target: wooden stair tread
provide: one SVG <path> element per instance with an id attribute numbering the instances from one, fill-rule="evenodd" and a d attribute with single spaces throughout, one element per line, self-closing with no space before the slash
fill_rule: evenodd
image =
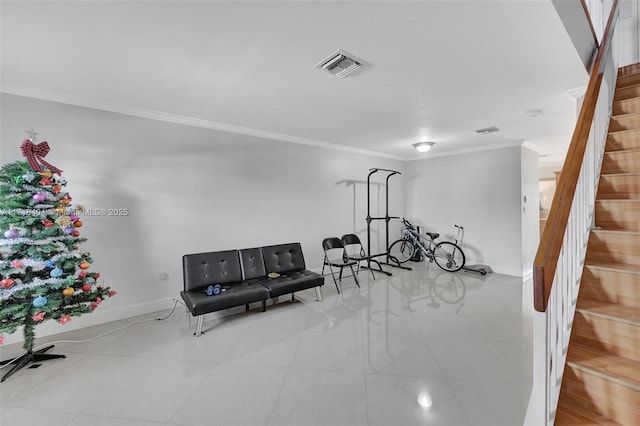
<path id="1" fill-rule="evenodd" d="M 631 153 L 640 152 L 640 148 L 635 148 L 631 149 L 617 150 L 605 151 L 605 155 L 622 155 Z"/>
<path id="2" fill-rule="evenodd" d="M 614 95 L 614 99 L 615 101 L 634 98 L 634 97 L 638 97 L 638 91 L 640 91 L 640 83 L 632 82 L 631 84 L 623 85 L 615 88 Z"/>
<path id="3" fill-rule="evenodd" d="M 630 112 L 628 113 L 620 114 L 613 116 L 615 119 L 624 118 L 630 118 L 632 119 L 638 117 L 636 116 L 640 116 L 640 112 Z M 621 102 L 625 102 L 632 101 L 637 98 L 629 98 L 631 99 L 619 100 L 621 101 L 616 101 L 616 103 Z M 631 130 L 636 130 L 634 129 L 628 129 Z"/>
<path id="4" fill-rule="evenodd" d="M 616 321 L 623 322 L 640 327 L 640 311 L 636 308 L 626 306 L 588 298 L 580 297 L 578 300 L 576 309 L 584 314 L 602 317 Z"/>
<path id="5" fill-rule="evenodd" d="M 620 198 L 618 199 L 614 198 L 608 199 L 596 199 L 595 202 L 598 203 L 636 203 L 640 202 L 640 199 L 632 199 Z"/>
<path id="6" fill-rule="evenodd" d="M 605 176 L 609 177 L 614 176 L 640 176 L 640 172 L 625 172 L 621 173 L 602 173 L 601 176 Z"/>
<path id="7" fill-rule="evenodd" d="M 640 362 L 631 360 L 607 353 L 579 343 L 572 343 L 569 348 L 567 359 L 567 366 L 578 369 L 586 373 L 593 374 L 610 381 L 633 390 L 640 392 L 640 377 L 637 372 L 640 371 Z"/>
<path id="8" fill-rule="evenodd" d="M 591 411 L 587 411 L 580 407 L 576 407 L 570 404 L 563 402 L 562 398 L 561 398 L 556 412 L 554 424 L 560 426 L 564 425 L 571 426 L 590 426 L 594 425 L 611 426 L 620 426 L 619 424 L 598 414 Z"/>
<path id="9" fill-rule="evenodd" d="M 616 101 L 612 103 L 612 118 L 616 118 L 622 115 L 635 112 L 640 112 L 640 98 L 630 98 Z"/>
<path id="10" fill-rule="evenodd" d="M 632 75 L 640 73 L 640 62 L 633 64 L 627 65 L 618 69 L 618 78 L 622 78 L 626 76 Z"/>
<path id="11" fill-rule="evenodd" d="M 617 235 L 615 234 L 627 236 L 625 235 L 640 237 L 640 231 L 634 231 L 615 229 L 601 229 L 593 228 L 592 227 L 591 232 L 595 234 L 600 234 L 615 235 Z"/>
<path id="12" fill-rule="evenodd" d="M 638 274 L 640 274 L 640 265 L 632 264 L 628 264 L 617 262 L 610 262 L 599 260 L 589 260 L 586 262 L 586 266 L 594 267 L 602 269 L 623 271 Z"/>
<path id="13" fill-rule="evenodd" d="M 621 272 L 633 274 L 640 275 L 640 267 L 633 269 L 628 269 L 620 268 L 620 265 L 616 264 L 610 265 L 612 264 L 607 264 L 602 262 L 598 264 L 593 264 L 588 262 L 584 265 L 586 267 L 599 270 L 617 272 Z M 628 266 L 636 266 L 634 265 L 625 265 Z"/>
<path id="14" fill-rule="evenodd" d="M 632 74 L 634 75 L 630 75 L 618 78 L 618 79 L 616 83 L 616 89 L 618 89 L 626 87 L 631 86 L 640 82 L 640 74 Z"/>
<path id="15" fill-rule="evenodd" d="M 626 130 L 618 130 L 611 132 L 607 132 L 608 135 L 618 135 L 622 133 L 636 133 L 640 132 L 640 130 L 636 129 L 628 129 Z"/>

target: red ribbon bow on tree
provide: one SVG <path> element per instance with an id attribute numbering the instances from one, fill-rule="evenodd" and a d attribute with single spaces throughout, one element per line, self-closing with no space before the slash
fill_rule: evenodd
<path id="1" fill-rule="evenodd" d="M 49 153 L 50 149 L 46 141 L 36 144 L 34 144 L 30 139 L 26 139 L 22 142 L 21 149 L 22 153 L 27 159 L 32 170 L 39 172 L 45 171 L 43 170 L 45 165 L 51 172 L 61 174 L 63 171 L 45 161 L 42 157 L 44 157 Z"/>

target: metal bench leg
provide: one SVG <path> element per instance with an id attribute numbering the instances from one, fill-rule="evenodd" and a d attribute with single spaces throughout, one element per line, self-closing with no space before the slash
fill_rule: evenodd
<path id="1" fill-rule="evenodd" d="M 195 336 L 198 337 L 202 334 L 202 330 L 203 324 L 204 314 L 198 317 L 198 321 L 196 329 Z"/>
<path id="2" fill-rule="evenodd" d="M 318 301 L 322 301 L 321 287 L 320 286 L 316 286 L 318 287 L 315 287 L 316 295 L 317 298 L 315 299 Z"/>
<path id="3" fill-rule="evenodd" d="M 266 312 L 266 299 L 265 299 L 263 300 L 262 301 L 262 312 Z"/>

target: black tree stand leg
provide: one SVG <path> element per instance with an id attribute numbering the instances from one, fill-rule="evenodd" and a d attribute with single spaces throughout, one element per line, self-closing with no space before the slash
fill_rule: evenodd
<path id="1" fill-rule="evenodd" d="M 66 358 L 66 355 L 48 354 L 44 353 L 46 352 L 54 347 L 54 345 L 50 345 L 34 352 L 30 351 L 15 359 L 0 362 L 1 365 L 14 365 L 2 378 L 0 382 L 4 382 L 9 377 L 13 374 L 26 366 L 30 363 L 40 362 L 52 359 Z"/>

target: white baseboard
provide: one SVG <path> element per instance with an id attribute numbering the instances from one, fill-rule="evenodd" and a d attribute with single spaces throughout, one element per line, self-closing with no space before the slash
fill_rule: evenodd
<path id="1" fill-rule="evenodd" d="M 63 326 L 55 321 L 49 321 L 44 323 L 36 328 L 36 338 L 53 335 L 106 323 L 150 313 L 172 308 L 174 306 L 176 298 L 167 298 L 123 307 L 110 310 L 101 311 L 97 311 L 74 318 Z M 22 328 L 20 328 L 10 335 L 6 335 L 3 344 L 4 345 L 24 342 Z"/>

